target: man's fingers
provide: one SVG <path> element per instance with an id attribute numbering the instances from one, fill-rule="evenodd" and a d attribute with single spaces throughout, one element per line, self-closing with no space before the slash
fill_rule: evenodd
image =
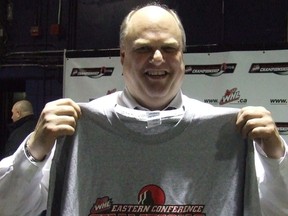
<path id="1" fill-rule="evenodd" d="M 70 99 L 60 99 L 49 103 L 48 102 L 44 109 L 43 111 L 50 112 L 54 112 L 55 114 L 62 115 L 69 115 L 74 116 L 78 119 L 81 115 L 81 110 L 79 105 L 72 100 Z"/>
<path id="2" fill-rule="evenodd" d="M 269 123 L 271 123 L 272 120 L 270 116 L 270 112 L 265 109 L 266 108 L 260 107 L 243 107 L 239 112 L 237 116 L 236 125 L 237 129 L 245 139 L 246 138 L 248 137 L 254 139 L 252 138 L 257 138 L 261 131 L 266 128 Z"/>

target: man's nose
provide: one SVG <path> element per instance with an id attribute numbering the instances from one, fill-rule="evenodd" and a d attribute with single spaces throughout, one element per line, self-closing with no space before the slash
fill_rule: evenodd
<path id="1" fill-rule="evenodd" d="M 158 48 L 153 54 L 152 58 L 150 62 L 151 63 L 158 65 L 162 63 L 164 61 L 163 56 L 160 50 Z"/>

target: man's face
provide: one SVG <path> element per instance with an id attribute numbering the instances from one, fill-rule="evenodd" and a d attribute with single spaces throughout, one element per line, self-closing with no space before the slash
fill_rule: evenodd
<path id="1" fill-rule="evenodd" d="M 181 32 L 173 16 L 168 12 L 162 9 L 151 6 L 138 10 L 131 18 L 128 25 L 128 34 L 125 41 L 124 46 L 121 50 L 121 61 L 123 65 L 123 73 L 126 86 L 130 93 L 136 100 L 139 104 L 152 110 L 161 109 L 165 108 L 174 97 L 180 89 L 184 75 L 183 48 Z"/>
<path id="2" fill-rule="evenodd" d="M 12 113 L 12 114 L 11 118 L 13 122 L 17 122 L 15 121 L 19 120 L 20 114 L 16 106 L 13 106 L 11 111 Z"/>

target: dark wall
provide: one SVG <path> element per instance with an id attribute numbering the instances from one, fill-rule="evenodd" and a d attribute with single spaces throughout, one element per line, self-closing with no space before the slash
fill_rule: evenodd
<path id="1" fill-rule="evenodd" d="M 158 1 L 166 4 L 177 11 L 183 22 L 187 35 L 187 44 L 191 46 L 211 44 L 242 44 L 240 45 L 250 44 L 281 43 L 286 42 L 287 25 L 287 0 L 281 0 L 277 1 L 271 0 L 231 0 L 227 1 L 221 0 L 180 0 L 168 0 L 166 1 Z M 77 18 L 75 32 L 76 37 L 75 44 L 75 49 L 112 48 L 118 47 L 118 34 L 120 24 L 123 18 L 131 9 L 139 4 L 144 4 L 150 1 L 136 0 L 125 0 L 103 1 L 83 0 L 77 2 Z"/>
<path id="2" fill-rule="evenodd" d="M 131 9 L 139 4 L 144 4 L 151 1 L 141 0 L 46 0 L 32 0 L 27 3 L 27 1 L 17 0 L 0 0 L 1 14 L 1 25 L 4 30 L 5 46 L 8 52 L 22 51 L 76 49 L 95 49 L 118 48 L 118 36 L 120 24 L 123 18 Z M 212 0 L 164 0 L 159 2 L 164 3 L 177 11 L 181 18 L 187 33 L 187 44 L 191 46 L 211 44 L 266 44 L 285 43 L 287 40 L 287 0 Z M 13 3 L 12 18 L 7 20 L 7 10 L 5 10 L 10 1 Z M 36 32 L 34 36 L 31 32 L 32 28 L 39 29 L 39 36 Z M 56 32 L 58 25 L 61 33 Z"/>

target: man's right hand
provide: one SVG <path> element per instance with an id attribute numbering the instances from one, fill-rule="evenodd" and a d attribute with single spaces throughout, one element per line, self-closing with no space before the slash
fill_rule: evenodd
<path id="1" fill-rule="evenodd" d="M 34 131 L 31 135 L 27 143 L 27 145 L 31 155 L 38 160 L 43 160 L 46 155 L 50 152 L 54 145 L 57 138 L 61 136 L 68 135 L 72 135 L 75 131 L 76 124 L 81 114 L 81 109 L 77 103 L 70 99 L 61 99 L 47 103 L 41 113 Z"/>

